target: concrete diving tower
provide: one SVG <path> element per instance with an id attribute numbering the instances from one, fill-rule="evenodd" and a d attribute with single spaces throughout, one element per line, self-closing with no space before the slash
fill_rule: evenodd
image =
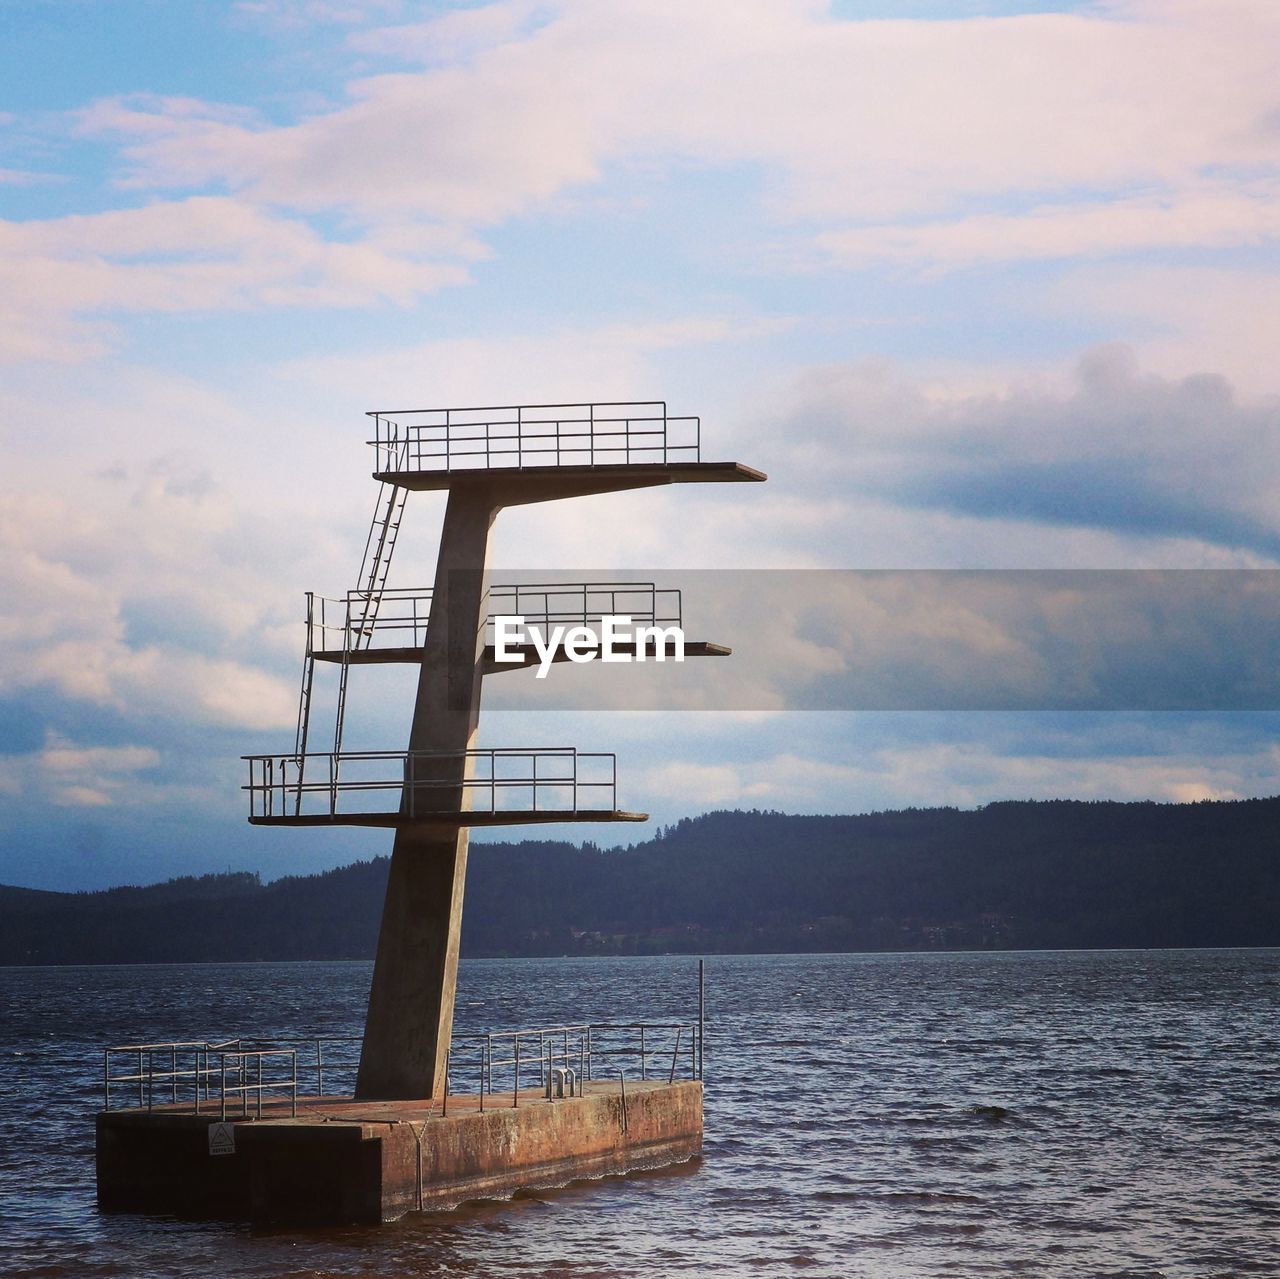
<path id="1" fill-rule="evenodd" d="M 470 827 L 552 822 L 644 820 L 618 805 L 615 756 L 563 746 L 478 748 L 476 738 L 484 679 L 534 663 L 533 645 L 509 646 L 497 619 L 519 616 L 549 637 L 557 625 L 572 628 L 553 658 L 602 656 L 606 618 L 631 617 L 634 656 L 666 654 L 684 636 L 681 593 L 650 582 L 488 583 L 488 555 L 493 522 L 503 507 L 676 483 L 762 481 L 763 474 L 734 462 L 703 462 L 698 419 L 671 417 L 662 402 L 380 412 L 372 414 L 378 496 L 356 588 L 337 600 L 309 594 L 307 638 L 293 751 L 247 757 L 252 823 L 310 827 L 345 824 L 393 829 L 394 844 L 355 1088 L 326 1090 L 321 1037 L 314 1040 L 315 1094 L 301 1095 L 298 1040 L 200 1039 L 106 1049 L 96 1141 L 98 1201 L 105 1208 L 280 1222 L 372 1222 L 532 1187 L 690 1160 L 702 1145 L 702 1018 L 692 1025 L 637 1022 L 564 1024 L 453 1037 L 453 1010 Z M 415 666 L 419 677 L 405 750 L 349 750 L 343 742 L 350 669 L 384 662 Z M 409 492 L 439 489 L 448 494 L 434 579 L 430 587 L 391 589 L 387 577 Z M 331 750 L 312 749 L 316 666 L 338 673 Z M 639 1073 L 625 1073 L 609 1045 L 637 1032 Z M 684 641 L 685 656 L 726 656 L 729 648 L 709 641 Z M 647 1031 L 668 1036 L 658 1072 Z M 581 631 L 595 624 L 600 643 L 581 648 Z"/>
<path id="2" fill-rule="evenodd" d="M 680 483 L 761 482 L 764 474 L 736 462 L 702 461 L 699 419 L 669 416 L 662 401 L 373 412 L 373 446 L 379 495 L 356 590 L 336 602 L 309 596 L 307 650 L 293 753 L 249 758 L 250 820 L 261 825 L 378 825 L 396 830 L 356 1090 L 357 1100 L 432 1100 L 443 1096 L 450 1043 L 469 827 L 583 821 L 642 821 L 647 816 L 618 807 L 614 756 L 567 747 L 478 748 L 476 742 L 484 677 L 533 661 L 503 667 L 495 661 L 492 621 L 518 604 L 533 623 L 565 617 L 584 622 L 620 610 L 660 623 L 681 617 L 677 594 L 648 583 L 595 583 L 489 586 L 488 563 L 492 528 L 503 507 Z M 342 738 L 349 668 L 379 662 L 405 662 L 419 668 L 408 746 L 405 751 L 344 751 Z M 389 591 L 386 578 L 409 491 L 448 491 L 434 581 L 430 590 Z M 340 665 L 333 751 L 309 750 L 315 662 Z M 724 656 L 728 648 L 700 640 L 685 647 L 687 656 Z"/>

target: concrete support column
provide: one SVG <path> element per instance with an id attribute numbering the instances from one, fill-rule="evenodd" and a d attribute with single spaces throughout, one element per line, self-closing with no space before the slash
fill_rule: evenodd
<path id="1" fill-rule="evenodd" d="M 399 828 L 395 837 L 355 1096 L 360 1099 L 428 1099 L 442 1096 L 452 1025 L 468 845 L 467 829 L 414 825 Z M 465 484 L 452 488 L 446 511 L 409 743 L 411 751 L 459 753 L 474 747 L 480 709 L 489 540 L 500 502 L 490 486 Z M 469 771 L 458 754 L 451 759 L 414 762 L 413 778 L 430 786 L 406 786 L 401 811 L 458 811 L 471 806 L 461 783 Z"/>

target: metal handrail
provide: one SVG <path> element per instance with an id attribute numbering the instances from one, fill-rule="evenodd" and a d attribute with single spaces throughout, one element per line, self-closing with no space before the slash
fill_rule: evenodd
<path id="1" fill-rule="evenodd" d="M 360 1044 L 360 1036 L 308 1035 L 257 1040 L 246 1038 L 214 1042 L 195 1040 L 112 1046 L 104 1050 L 104 1109 L 143 1109 L 261 1119 L 265 1095 L 275 1094 L 289 1101 L 290 1115 L 297 1116 L 300 1064 L 315 1072 L 315 1097 L 347 1095 L 324 1090 L 325 1046 Z M 502 1097 L 502 1104 L 521 1105 L 521 1094 L 535 1087 L 545 1092 L 557 1064 L 573 1069 L 576 1089 L 592 1080 L 613 1078 L 620 1062 L 638 1063 L 638 1078 L 695 1079 L 702 1079 L 702 1014 L 697 1022 L 628 1021 L 576 1023 L 517 1029 L 454 1034 L 446 1069 L 446 1093 L 458 1095 L 453 1079 L 469 1081 L 482 1109 Z M 354 1085 L 355 1053 L 342 1060 L 328 1060 L 328 1069 L 345 1073 Z M 125 1073 L 111 1073 L 112 1056 L 127 1055 Z M 288 1073 L 266 1074 L 271 1062 L 287 1063 Z M 137 1097 L 133 1106 L 121 1106 L 118 1095 L 123 1087 L 131 1098 Z M 307 1047 L 314 1051 L 311 1063 L 300 1060 Z"/>
<path id="2" fill-rule="evenodd" d="M 268 1048 L 219 1054 L 220 1106 L 220 1117 L 226 1120 L 228 1098 L 239 1096 L 241 1103 L 241 1117 L 248 1117 L 249 1097 L 253 1093 L 256 1103 L 256 1118 L 262 1119 L 264 1092 L 283 1092 L 290 1100 L 292 1118 L 297 1115 L 297 1050 L 290 1048 Z M 263 1079 L 263 1065 L 270 1058 L 287 1059 L 291 1071 L 287 1078 Z M 228 1064 L 231 1070 L 232 1083 L 228 1083 Z"/>
<path id="3" fill-rule="evenodd" d="M 304 814 L 305 801 L 321 799 L 320 812 L 334 818 L 368 812 L 396 812 L 410 820 L 460 812 L 468 799 L 471 813 L 616 811 L 616 755 L 609 752 L 581 752 L 573 747 L 479 748 L 454 752 L 408 751 L 346 751 L 242 756 L 249 766 L 249 783 L 241 788 L 249 793 L 251 817 L 315 815 L 315 804 Z M 384 806 L 358 809 L 339 802 L 365 793 L 387 795 Z M 526 760 L 525 770 L 515 775 L 503 774 L 503 766 Z M 396 764 L 394 771 L 375 766 Z M 510 798 L 525 802 L 503 803 Z"/>
<path id="4" fill-rule="evenodd" d="M 556 1062 L 573 1067 L 576 1081 L 583 1083 L 615 1074 L 617 1060 L 638 1061 L 640 1080 L 650 1079 L 650 1068 L 660 1068 L 670 1084 L 684 1068 L 686 1078 L 701 1079 L 701 1022 L 598 1022 L 504 1031 L 489 1031 L 454 1036 L 446 1071 L 450 1079 L 447 1091 L 456 1096 L 452 1075 L 461 1072 L 478 1095 L 481 1109 L 498 1097 L 502 1105 L 520 1106 L 522 1091 L 545 1090 Z M 618 1043 L 619 1032 L 631 1036 Z"/>
<path id="5" fill-rule="evenodd" d="M 544 404 L 371 411 L 366 415 L 374 419 L 375 436 L 367 441 L 376 451 L 378 473 L 574 466 L 599 466 L 700 461 L 700 420 L 695 416 L 669 416 L 665 400 L 576 404 Z"/>
<path id="6" fill-rule="evenodd" d="M 659 588 L 653 582 L 505 583 L 489 587 L 487 594 L 490 604 L 483 626 L 490 631 L 498 617 L 523 615 L 526 625 L 547 628 L 556 625 L 600 623 L 605 616 L 629 616 L 636 625 L 682 626 L 682 592 L 677 588 Z M 381 608 L 369 622 L 369 592 L 355 589 L 338 598 L 307 591 L 307 652 L 350 652 L 374 647 L 375 637 L 389 646 L 420 647 L 424 644 L 433 594 L 432 588 L 404 588 L 380 591 Z"/>
<path id="7" fill-rule="evenodd" d="M 189 1104 L 193 1113 L 216 1109 L 226 1119 L 228 1099 L 239 1098 L 241 1115 L 247 1118 L 252 1095 L 257 1119 L 262 1117 L 264 1096 L 273 1093 L 288 1097 L 291 1115 L 297 1115 L 297 1049 L 280 1047 L 246 1048 L 240 1039 L 213 1043 L 206 1041 L 176 1041 L 112 1046 L 103 1050 L 103 1106 L 110 1111 L 121 1085 L 137 1089 L 137 1108 L 151 1111 L 158 1106 L 180 1111 Z M 269 1059 L 288 1059 L 289 1075 L 263 1075 Z M 123 1073 L 112 1073 L 112 1057 L 125 1055 L 131 1060 Z"/>

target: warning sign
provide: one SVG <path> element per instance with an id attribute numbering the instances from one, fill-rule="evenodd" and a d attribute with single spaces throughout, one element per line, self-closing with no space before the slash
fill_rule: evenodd
<path id="1" fill-rule="evenodd" d="M 231 1123 L 221 1122 L 215 1122 L 208 1127 L 208 1134 L 209 1152 L 211 1156 L 235 1154 L 235 1147 L 234 1127 Z"/>

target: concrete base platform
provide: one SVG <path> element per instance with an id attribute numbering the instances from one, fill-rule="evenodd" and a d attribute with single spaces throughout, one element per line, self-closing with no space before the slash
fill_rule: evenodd
<path id="1" fill-rule="evenodd" d="M 416 1211 L 450 1209 L 470 1199 L 509 1197 L 514 1191 L 683 1162 L 700 1154 L 702 1138 L 702 1082 L 635 1082 L 627 1083 L 624 1098 L 617 1082 L 588 1082 L 584 1096 L 548 1101 L 540 1091 L 523 1091 L 516 1106 L 510 1093 L 485 1097 L 449 1097 L 445 1114 L 432 1102 L 359 1102 L 337 1098 L 300 1099 L 296 1119 L 284 1105 L 265 1106 L 263 1119 L 234 1119 L 234 1153 L 210 1154 L 209 1128 L 220 1117 L 170 1109 L 100 1112 L 97 1117 L 98 1201 L 105 1210 L 175 1213 L 180 1216 L 288 1224 L 379 1223 Z"/>

